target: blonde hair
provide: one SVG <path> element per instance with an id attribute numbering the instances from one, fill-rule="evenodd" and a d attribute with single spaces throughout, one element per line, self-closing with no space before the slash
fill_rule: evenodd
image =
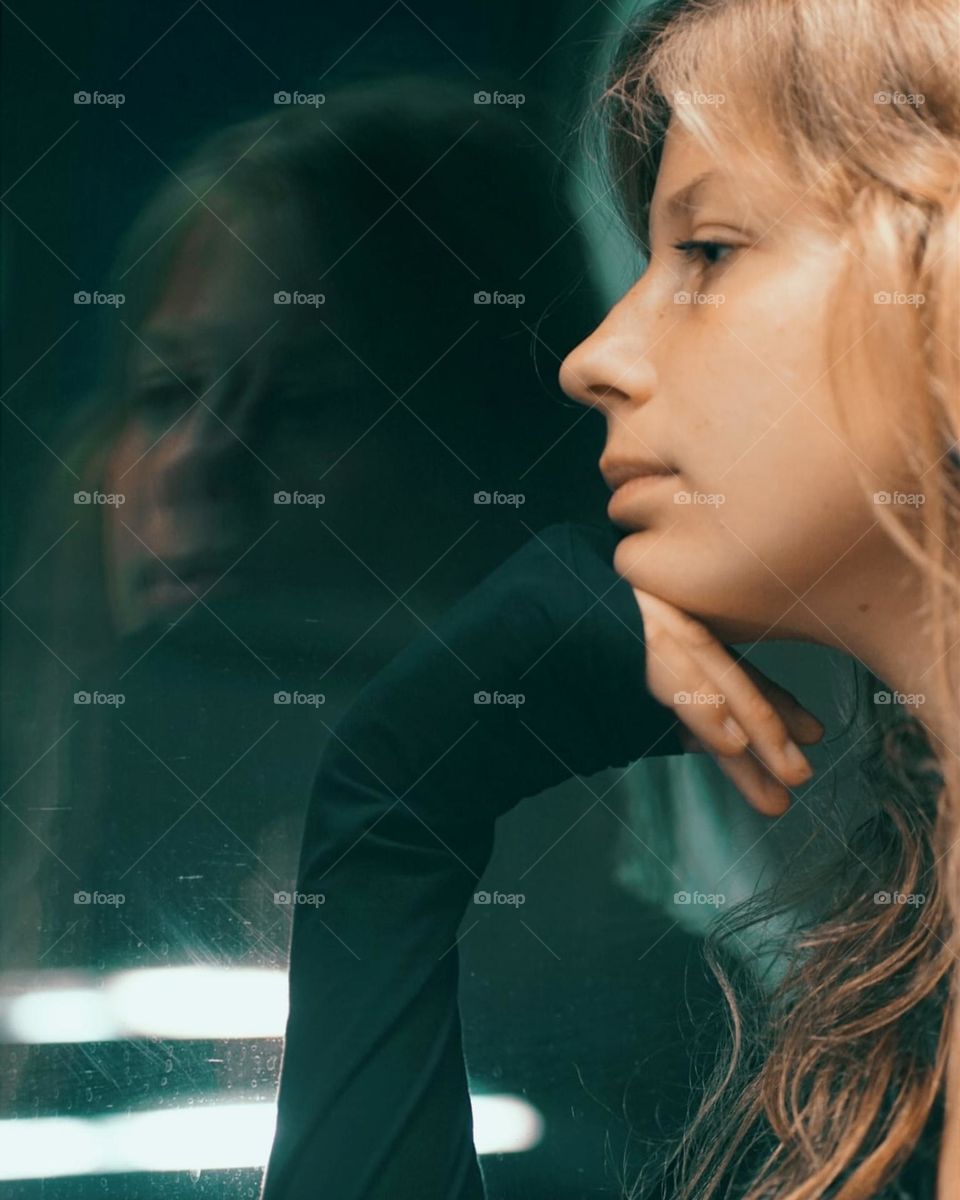
<path id="1" fill-rule="evenodd" d="M 901 439 L 908 478 L 894 481 L 923 494 L 922 516 L 894 505 L 876 505 L 877 519 L 922 574 L 925 602 L 919 618 L 930 623 L 937 658 L 929 669 L 952 717 L 960 711 L 960 460 L 955 452 L 960 434 L 960 73 L 957 69 L 960 11 L 955 0 L 804 0 L 669 0 L 649 6 L 624 38 L 596 113 L 604 123 L 607 160 L 623 214 L 649 254 L 649 209 L 667 125 L 673 118 L 721 158 L 729 145 L 749 150 L 760 167 L 770 160 L 747 144 L 775 150 L 777 172 L 786 171 L 838 232 L 849 252 L 827 323 L 832 381 L 852 459 L 868 494 L 895 482 L 871 480 L 855 449 L 860 430 L 888 420 Z M 881 769 L 869 764 L 879 802 L 849 840 L 842 877 L 819 882 L 828 889 L 815 921 L 794 938 L 787 973 L 769 998 L 723 967 L 723 939 L 761 918 L 761 902 L 743 907 L 707 946 L 729 1009 L 730 1050 L 680 1139 L 656 1163 L 660 1184 L 679 1200 L 704 1200 L 733 1193 L 744 1200 L 810 1200 L 828 1193 L 837 1200 L 872 1200 L 893 1180 L 919 1142 L 943 1090 L 957 977 L 960 882 L 960 759 L 909 716 L 878 720 Z M 923 906 L 876 905 L 877 888 L 926 897 Z M 852 406 L 855 396 L 870 398 L 865 420 Z M 880 292 L 912 297 L 912 302 L 884 304 Z M 843 385 L 867 371 L 871 387 Z M 647 1187 L 654 1168 L 648 1167 L 636 1187 Z M 690 103 L 698 95 L 724 102 Z M 737 993 L 751 987 L 748 1004 Z"/>

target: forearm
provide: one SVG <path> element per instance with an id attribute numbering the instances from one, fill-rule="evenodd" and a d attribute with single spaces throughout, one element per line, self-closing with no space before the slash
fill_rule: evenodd
<path id="1" fill-rule="evenodd" d="M 406 1197 L 479 1200 L 482 1192 L 472 1139 L 456 994 L 458 961 L 455 939 L 463 911 L 490 856 L 495 819 L 524 796 L 533 795 L 568 777 L 679 749 L 672 715 L 645 692 L 643 626 L 628 585 L 616 578 L 595 538 L 556 527 L 499 569 L 374 680 L 333 733 L 319 769 L 306 826 L 298 889 L 316 902 L 296 907 L 290 974 L 291 1009 L 280 1097 L 279 1127 L 263 1200 L 402 1200 Z M 524 698 L 514 705 L 476 704 L 479 690 Z"/>

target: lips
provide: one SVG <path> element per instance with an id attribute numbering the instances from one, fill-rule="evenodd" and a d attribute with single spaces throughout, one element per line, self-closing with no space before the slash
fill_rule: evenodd
<path id="1" fill-rule="evenodd" d="M 612 493 L 630 480 L 655 476 L 672 476 L 678 474 L 674 469 L 657 460 L 601 458 L 600 465 L 601 473 Z"/>
<path id="2" fill-rule="evenodd" d="M 238 549 L 232 556 L 219 553 L 182 555 L 163 562 L 153 558 L 141 564 L 136 575 L 136 589 L 148 603 L 162 607 L 182 604 L 203 596 L 217 583 L 217 596 L 223 595 L 237 584 L 234 574 L 227 574 L 243 553 Z"/>
<path id="3" fill-rule="evenodd" d="M 607 515 L 612 522 L 627 530 L 645 528 L 647 521 L 639 516 L 647 506 L 648 495 L 657 493 L 659 488 L 679 476 L 677 471 L 658 460 L 625 459 L 603 457 L 600 461 L 601 472 L 612 493 L 607 505 Z"/>

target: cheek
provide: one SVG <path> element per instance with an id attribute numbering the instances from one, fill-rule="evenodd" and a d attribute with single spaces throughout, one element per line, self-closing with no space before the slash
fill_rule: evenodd
<path id="1" fill-rule="evenodd" d="M 685 489 L 700 499 L 685 505 L 670 505 L 655 514 L 649 528 L 627 535 L 616 549 L 615 568 L 631 582 L 700 617 L 742 617 L 755 622 L 761 634 L 849 551 L 875 520 L 866 490 L 854 471 L 855 458 L 838 421 L 827 377 L 825 305 L 833 269 L 806 261 L 794 271 L 773 276 L 758 265 L 738 272 L 722 304 L 689 314 L 665 358 L 662 372 L 672 398 L 673 444 Z"/>
<path id="2" fill-rule="evenodd" d="M 156 435 L 151 436 L 147 430 L 137 423 L 120 433 L 112 449 L 104 474 L 104 491 L 124 494 L 125 500 L 121 507 L 107 506 L 103 515 L 106 545 L 110 553 L 121 558 L 137 557 L 137 551 L 129 544 L 136 541 L 125 526 L 129 526 L 144 538 L 149 534 L 150 499 L 153 455 L 151 451 Z"/>
<path id="3" fill-rule="evenodd" d="M 806 406 L 808 419 L 815 422 L 828 405 L 824 386 L 830 367 L 827 316 L 838 261 L 835 252 L 825 260 L 821 247 L 797 258 L 783 251 L 746 258 L 703 290 L 714 297 L 714 302 L 691 307 L 677 328 L 665 365 L 677 395 L 688 398 L 690 421 L 710 437 L 709 445 L 700 446 L 728 468 L 779 423 Z M 833 414 L 826 413 L 831 424 L 836 423 Z"/>
<path id="4" fill-rule="evenodd" d="M 858 464 L 841 424 L 830 384 L 823 319 L 823 279 L 813 271 L 797 271 L 791 277 L 791 287 L 757 278 L 731 289 L 726 304 L 697 317 L 688 332 L 694 335 L 682 377 L 675 419 L 683 443 L 679 455 L 686 488 L 703 502 L 663 516 L 692 541 L 719 535 L 738 562 L 752 552 L 777 573 L 797 578 L 790 562 L 799 555 L 819 561 L 821 543 L 833 548 L 863 531 L 873 518 L 854 468 Z M 734 552 L 739 538 L 741 554 Z"/>
<path id="5" fill-rule="evenodd" d="M 140 422 L 136 421 L 125 428 L 118 434 L 110 450 L 104 474 L 110 490 L 121 491 L 132 486 L 142 473 L 145 458 L 155 438 L 151 439 L 146 429 Z"/>

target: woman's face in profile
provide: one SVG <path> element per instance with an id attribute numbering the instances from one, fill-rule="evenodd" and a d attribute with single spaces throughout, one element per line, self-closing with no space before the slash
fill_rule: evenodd
<path id="1" fill-rule="evenodd" d="M 608 434 L 600 466 L 612 488 L 639 468 L 674 473 L 629 483 L 610 498 L 609 516 L 628 533 L 617 548 L 615 566 L 628 581 L 703 619 L 728 640 L 798 637 L 837 645 L 878 588 L 888 586 L 891 569 L 903 573 L 903 558 L 877 524 L 874 505 L 853 471 L 857 464 L 872 471 L 877 491 L 904 477 L 895 431 L 877 418 L 864 429 L 859 414 L 857 450 L 848 445 L 835 407 L 856 398 L 832 393 L 828 306 L 850 253 L 776 161 L 742 145 L 720 162 L 673 119 L 667 135 L 650 214 L 651 258 L 647 270 L 590 336 L 570 353 L 561 366 L 560 383 L 572 398 L 603 409 Z"/>

